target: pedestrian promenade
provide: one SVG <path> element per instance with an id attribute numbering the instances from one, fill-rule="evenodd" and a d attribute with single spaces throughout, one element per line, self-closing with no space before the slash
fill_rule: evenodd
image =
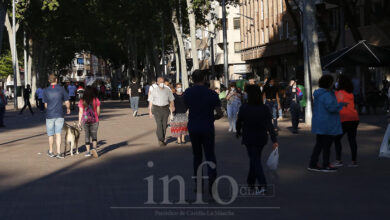
<path id="1" fill-rule="evenodd" d="M 302 125 L 298 135 L 293 135 L 289 130 L 291 123 L 287 121 L 280 122 L 279 142 L 280 163 L 278 174 L 267 172 L 268 183 L 275 185 L 275 193 L 270 197 L 239 197 L 231 204 L 223 206 L 207 199 L 208 204 L 166 205 L 159 204 L 163 199 L 161 177 L 180 175 L 186 180 L 185 196 L 188 203 L 194 200 L 192 173 L 192 153 L 190 143 L 178 146 L 172 138 L 166 147 L 159 147 L 155 134 L 155 121 L 147 116 L 147 108 L 141 108 L 139 112 L 140 117 L 134 118 L 127 102 L 109 101 L 102 104 L 102 115 L 98 135 L 100 157 L 96 159 L 84 157 L 84 134 L 80 137 L 81 154 L 63 159 L 49 158 L 46 154 L 48 146 L 43 114 L 37 112 L 33 117 L 27 111 L 21 116 L 11 110 L 6 113 L 5 122 L 7 129 L 0 129 L 0 219 L 171 219 L 348 219 L 387 219 L 387 210 L 390 203 L 390 159 L 379 159 L 377 155 L 387 123 L 386 115 L 362 116 L 358 134 L 358 154 L 359 168 L 342 168 L 335 174 L 319 173 L 311 173 L 306 170 L 315 139 L 308 127 Z M 218 176 L 229 175 L 241 185 L 245 184 L 249 165 L 246 151 L 234 134 L 228 132 L 228 123 L 226 118 L 216 122 L 216 148 Z M 144 179 L 152 176 L 154 180 L 154 200 L 157 204 L 144 204 L 148 199 L 148 182 Z M 220 183 L 220 196 L 229 200 L 230 191 L 228 182 L 224 180 Z M 169 195 L 173 203 L 179 200 L 178 184 L 172 183 Z M 349 144 L 343 139 L 343 157 L 346 164 L 350 162 Z M 72 115 L 66 117 L 66 122 L 71 124 L 77 120 L 77 111 L 73 111 Z M 263 152 L 264 163 L 271 150 L 270 145 Z M 334 148 L 332 148 L 332 161 L 334 158 Z"/>

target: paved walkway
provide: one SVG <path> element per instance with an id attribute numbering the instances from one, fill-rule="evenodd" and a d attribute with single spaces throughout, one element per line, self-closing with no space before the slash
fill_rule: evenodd
<path id="1" fill-rule="evenodd" d="M 191 177 L 192 171 L 192 152 L 189 144 L 179 146 L 172 142 L 165 148 L 158 147 L 154 132 L 154 121 L 147 116 L 146 108 L 140 109 L 141 117 L 133 118 L 126 102 L 108 102 L 103 104 L 102 119 L 99 129 L 99 159 L 85 158 L 84 154 L 59 160 L 46 157 L 47 141 L 44 124 L 44 115 L 38 113 L 32 116 L 26 111 L 22 117 L 13 112 L 8 112 L 5 121 L 8 128 L 0 130 L 0 219 L 185 219 L 198 219 L 206 217 L 212 219 L 385 219 L 390 201 L 390 160 L 378 159 L 377 154 L 387 122 L 385 115 L 363 117 L 358 136 L 360 169 L 344 168 L 334 174 L 312 173 L 305 170 L 314 142 L 314 138 L 307 127 L 303 127 L 298 135 L 292 135 L 288 130 L 289 122 L 281 122 L 282 130 L 279 137 L 280 147 L 280 166 L 277 175 L 267 172 L 268 181 L 275 186 L 275 195 L 271 197 L 239 197 L 229 206 L 222 206 L 206 199 L 207 205 L 161 205 L 163 185 L 160 178 L 167 176 L 182 175 L 186 182 L 186 200 L 190 202 L 195 199 Z M 248 160 L 245 149 L 232 134 L 227 133 L 227 122 L 223 120 L 216 123 L 216 149 L 219 175 L 230 175 L 240 184 L 245 184 L 248 167 Z M 154 179 L 154 205 L 144 204 L 148 198 L 148 185 L 145 178 Z M 230 196 L 229 183 L 223 179 L 220 183 L 221 197 L 228 200 Z M 179 201 L 178 184 L 172 183 L 170 190 L 171 201 Z M 344 144 L 345 162 L 349 162 L 349 146 Z M 65 120 L 69 122 L 78 120 L 75 112 Z M 263 152 L 264 162 L 270 151 L 270 146 Z M 149 160 L 153 162 L 153 168 L 148 167 Z M 83 134 L 80 142 L 85 143 Z"/>

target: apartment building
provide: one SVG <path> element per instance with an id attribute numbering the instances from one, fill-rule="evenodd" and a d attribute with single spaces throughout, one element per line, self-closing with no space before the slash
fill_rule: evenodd
<path id="1" fill-rule="evenodd" d="M 242 60 L 251 65 L 253 72 L 260 77 L 261 80 L 270 76 L 275 77 L 282 81 L 286 81 L 292 78 L 303 78 L 303 72 L 301 58 L 297 51 L 299 42 L 292 15 L 293 15 L 300 25 L 302 20 L 298 7 L 295 3 L 300 1 L 288 1 L 292 10 L 292 14 L 288 13 L 286 2 L 285 0 L 240 0 L 241 26 L 241 54 Z M 334 51 L 356 43 L 350 29 L 345 23 L 346 19 L 342 9 L 338 5 L 338 0 L 317 0 L 317 31 L 319 38 L 319 49 L 322 56 Z M 357 15 L 355 19 L 363 39 L 374 45 L 390 47 L 390 37 L 388 31 L 390 27 L 389 22 L 377 23 L 377 19 L 386 19 L 372 16 L 379 16 L 384 13 L 380 10 L 385 5 L 385 1 L 379 0 L 368 1 L 358 0 L 355 9 Z M 366 12 L 368 7 L 375 12 L 370 15 Z M 329 45 L 331 40 L 335 47 Z"/>

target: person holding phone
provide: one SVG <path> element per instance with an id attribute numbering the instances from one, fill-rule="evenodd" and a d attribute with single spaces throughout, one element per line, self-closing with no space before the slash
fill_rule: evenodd
<path id="1" fill-rule="evenodd" d="M 338 103 L 346 103 L 344 107 L 341 109 L 340 114 L 341 121 L 343 133 L 337 136 L 335 140 L 336 156 L 336 161 L 332 165 L 335 167 L 340 167 L 344 166 L 341 157 L 342 153 L 342 149 L 341 140 L 345 133 L 347 134 L 352 156 L 352 161 L 349 167 L 358 167 L 357 158 L 357 142 L 356 140 L 357 130 L 359 123 L 359 116 L 357 111 L 355 107 L 353 91 L 353 86 L 352 82 L 350 78 L 344 75 L 340 75 L 339 79 L 338 88 L 339 90 L 335 92 Z"/>

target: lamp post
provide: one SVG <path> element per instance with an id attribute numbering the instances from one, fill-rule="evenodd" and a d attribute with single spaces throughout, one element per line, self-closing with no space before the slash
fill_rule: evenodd
<path id="1" fill-rule="evenodd" d="M 228 64 L 228 55 L 227 38 L 227 34 L 226 15 L 226 0 L 222 0 L 222 15 L 223 33 L 223 38 L 224 56 L 224 68 L 225 86 L 227 87 L 229 83 L 229 79 Z"/>
<path id="2" fill-rule="evenodd" d="M 15 22 L 16 24 L 15 17 L 15 0 L 13 0 L 12 3 L 12 27 L 13 39 L 13 43 L 12 41 L 13 47 L 12 59 L 14 78 L 14 108 L 16 109 L 18 108 L 17 97 L 17 74 L 16 55 L 16 51 L 17 53 L 16 46 L 16 37 Z"/>

